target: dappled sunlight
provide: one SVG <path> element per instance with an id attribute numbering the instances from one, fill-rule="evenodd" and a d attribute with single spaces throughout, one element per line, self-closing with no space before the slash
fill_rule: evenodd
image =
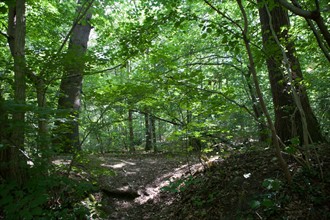
<path id="1" fill-rule="evenodd" d="M 56 159 L 51 162 L 55 165 L 69 165 L 71 162 L 71 160 L 67 159 Z"/>
<path id="2" fill-rule="evenodd" d="M 145 189 L 142 193 L 140 192 L 139 191 L 140 197 L 136 198 L 135 202 L 141 205 L 151 200 L 154 200 L 154 202 L 158 202 L 156 198 L 158 197 L 161 192 L 161 189 L 166 186 L 168 186 L 171 182 L 172 181 L 176 179 L 181 178 L 189 174 L 191 169 L 196 169 L 197 165 L 199 167 L 202 165 L 199 163 L 193 165 L 185 164 L 175 169 L 156 178 L 152 183 L 145 187 Z M 167 202 L 170 204 L 171 202 L 172 201 Z"/>
<path id="3" fill-rule="evenodd" d="M 117 206 L 121 206 L 119 207 L 123 209 L 128 209 L 132 207 L 133 206 L 131 202 L 119 200 L 115 202 Z"/>
<path id="4" fill-rule="evenodd" d="M 115 164 L 111 164 L 105 163 L 101 164 L 102 167 L 112 168 L 114 169 L 118 169 L 122 168 L 126 166 L 134 166 L 137 164 L 135 163 L 123 160 L 120 160 L 121 162 Z"/>
<path id="5" fill-rule="evenodd" d="M 121 168 L 127 165 L 124 163 L 117 163 L 119 164 L 111 165 L 105 164 L 101 164 L 101 166 L 106 167 L 112 168 L 115 169 Z"/>
<path id="6" fill-rule="evenodd" d="M 112 157 L 109 154 L 109 157 L 105 157 L 101 166 L 116 170 L 116 176 L 103 176 L 101 182 L 101 189 L 105 192 L 106 198 L 106 207 L 114 207 L 109 210 L 110 219 L 125 219 L 129 214 L 127 212 L 139 206 L 158 204 L 162 198 L 162 188 L 168 186 L 174 179 L 184 177 L 182 176 L 190 175 L 192 166 L 187 163 L 183 163 L 183 158 L 173 157 L 174 158 L 169 158 L 163 155 L 159 155 L 152 157 L 137 156 L 134 158 L 127 159 L 127 155 Z M 167 206 L 172 203 L 172 198 L 166 201 Z M 191 164 L 199 162 L 193 159 L 196 162 L 190 162 Z M 124 218 L 119 218 L 120 216 Z"/>

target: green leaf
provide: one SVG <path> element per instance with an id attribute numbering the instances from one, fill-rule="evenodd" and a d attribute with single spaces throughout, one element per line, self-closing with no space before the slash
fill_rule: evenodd
<path id="1" fill-rule="evenodd" d="M 223 44 L 227 44 L 228 40 L 226 36 L 225 35 L 222 39 L 221 43 Z"/>
<path id="2" fill-rule="evenodd" d="M 293 146 L 288 146 L 286 147 L 285 148 L 285 152 L 292 155 L 296 153 L 297 152 L 297 148 L 296 148 Z"/>
<path id="3" fill-rule="evenodd" d="M 281 181 L 276 179 L 275 180 L 271 179 L 267 179 L 263 181 L 262 186 L 268 189 L 268 190 L 272 190 L 271 189 L 275 191 L 278 191 L 280 189 L 281 185 Z"/>
<path id="4" fill-rule="evenodd" d="M 207 33 L 203 33 L 201 37 L 204 39 L 207 37 Z"/>
<path id="5" fill-rule="evenodd" d="M 273 207 L 275 204 L 272 200 L 265 198 L 267 199 L 264 199 L 261 203 L 261 205 L 267 208 Z"/>
<path id="6" fill-rule="evenodd" d="M 260 201 L 256 200 L 253 200 L 250 205 L 252 209 L 256 209 L 260 207 L 261 204 Z"/>
<path id="7" fill-rule="evenodd" d="M 174 23 L 174 27 L 177 28 L 181 25 L 181 21 L 178 21 Z"/>

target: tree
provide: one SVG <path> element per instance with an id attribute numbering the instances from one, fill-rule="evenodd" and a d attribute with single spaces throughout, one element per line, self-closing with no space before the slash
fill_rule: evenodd
<path id="1" fill-rule="evenodd" d="M 256 88 L 256 91 L 260 104 L 262 110 L 264 115 L 266 116 L 268 127 L 271 131 L 272 136 L 272 140 L 276 156 L 277 156 L 280 165 L 288 182 L 291 183 L 292 179 L 288 166 L 281 153 L 280 142 L 278 139 L 278 135 L 275 127 L 268 112 L 260 87 L 259 81 L 257 77 L 257 74 L 255 66 L 254 58 L 252 54 L 249 39 L 248 21 L 247 16 L 242 3 L 241 0 L 237 0 L 240 9 L 243 16 L 244 23 L 244 27 L 242 31 L 243 39 L 247 54 L 248 54 L 249 60 L 249 67 L 252 74 L 254 84 Z"/>
<path id="2" fill-rule="evenodd" d="M 129 109 L 128 112 L 128 120 L 129 136 L 129 149 L 132 153 L 133 152 L 135 151 L 134 140 L 134 135 L 133 118 L 133 110 Z"/>
<path id="3" fill-rule="evenodd" d="M 152 130 L 152 126 L 151 117 L 153 117 L 149 114 L 151 113 L 146 112 L 144 113 L 145 115 L 145 144 L 146 142 L 145 147 L 145 151 L 147 151 L 147 152 L 151 150 L 152 150 L 153 146 Z"/>
<path id="4" fill-rule="evenodd" d="M 14 65 L 13 69 L 14 73 L 14 86 L 15 90 L 14 92 L 15 110 L 9 113 L 13 114 L 11 122 L 12 129 L 10 129 L 6 107 L 4 104 L 4 99 L 0 96 L 1 108 L 0 112 L 1 124 L 1 139 L 0 162 L 1 160 L 0 173 L 5 180 L 13 180 L 20 184 L 24 182 L 27 177 L 26 170 L 26 159 L 22 153 L 24 151 L 25 123 L 25 112 L 26 90 L 26 71 L 25 48 L 25 35 L 26 31 L 25 10 L 25 0 L 18 0 L 14 3 L 9 2 L 8 23 L 8 33 L 7 37 L 12 57 L 14 61 Z"/>
<path id="5" fill-rule="evenodd" d="M 308 141 L 315 142 L 321 142 L 323 139 L 318 122 L 310 106 L 306 89 L 303 84 L 303 76 L 299 61 L 295 53 L 295 45 L 289 38 L 289 30 L 290 24 L 287 11 L 278 5 L 278 1 L 268 1 L 258 0 L 258 3 L 261 5 L 259 9 L 260 19 L 262 27 L 262 34 L 264 49 L 271 87 L 275 116 L 275 126 L 278 135 L 283 142 L 288 143 L 293 138 L 298 137 L 303 145 L 304 137 L 308 136 Z M 279 39 L 281 43 L 285 47 L 291 73 L 283 71 L 283 64 L 284 56 L 282 53 L 281 46 L 276 42 L 275 37 Z M 305 117 L 302 116 L 301 112 L 298 108 L 297 101 L 301 103 L 301 107 Z M 306 118 L 307 127 L 307 131 L 303 129 L 304 125 L 304 117 Z M 293 89 L 300 95 L 295 99 Z M 272 29 L 275 31 L 276 36 L 273 36 Z M 292 72 L 292 83 L 289 79 Z M 269 10 L 269 15 L 266 11 Z"/>
<path id="6" fill-rule="evenodd" d="M 92 15 L 90 10 L 93 0 L 87 0 L 82 2 L 78 2 L 79 6 L 77 12 L 78 15 L 76 20 L 73 25 L 72 32 L 69 43 L 68 51 L 66 55 L 65 67 L 65 73 L 62 78 L 60 86 L 60 96 L 58 102 L 59 115 L 65 122 L 58 122 L 55 134 L 56 135 L 54 143 L 59 144 L 64 152 L 70 152 L 81 149 L 79 138 L 79 112 L 81 104 L 82 81 L 85 62 L 85 56 L 87 49 L 87 45 L 92 27 L 90 23 Z"/>

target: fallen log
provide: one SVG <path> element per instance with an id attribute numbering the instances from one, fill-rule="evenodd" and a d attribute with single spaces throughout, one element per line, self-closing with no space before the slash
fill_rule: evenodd
<path id="1" fill-rule="evenodd" d="M 106 194 L 107 196 L 116 198 L 126 200 L 133 200 L 138 197 L 140 196 L 138 192 L 132 189 L 127 189 L 123 190 L 119 189 L 113 189 L 101 188 L 102 192 Z"/>

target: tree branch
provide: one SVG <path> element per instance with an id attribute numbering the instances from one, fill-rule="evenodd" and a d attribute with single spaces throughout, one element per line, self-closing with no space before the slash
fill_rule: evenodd
<path id="1" fill-rule="evenodd" d="M 229 97 L 223 93 L 219 91 L 210 90 L 201 88 L 197 88 L 191 85 L 183 83 L 178 82 L 178 85 L 184 86 L 189 88 L 194 89 L 208 93 L 213 94 L 218 94 L 224 98 L 226 100 L 243 109 L 250 115 L 258 122 L 259 122 L 259 119 L 256 118 L 255 114 L 252 113 L 245 105 L 241 104 L 234 100 Z"/>
<path id="2" fill-rule="evenodd" d="M 320 13 L 320 11 L 318 3 L 316 3 L 316 10 L 312 11 L 303 10 L 300 6 L 297 0 L 292 0 L 294 4 L 294 5 L 289 3 L 285 0 L 279 0 L 279 3 L 286 8 L 295 14 L 303 17 L 307 19 L 311 19 L 315 21 L 318 27 L 329 47 L 330 49 L 330 33 Z"/>
<path id="3" fill-rule="evenodd" d="M 301 8 L 296 6 L 292 4 L 291 4 L 285 0 L 279 0 L 279 3 L 287 9 L 294 13 L 294 14 L 304 17 L 304 18 L 313 19 L 313 16 L 315 16 L 312 12 L 305 10 L 301 9 Z"/>
<path id="4" fill-rule="evenodd" d="M 159 120 L 165 122 L 169 123 L 173 125 L 180 126 L 182 125 L 182 123 L 178 123 L 174 121 L 166 120 L 168 119 L 161 118 L 152 114 L 152 118 L 153 116 L 154 118 Z M 146 114 L 147 112 L 142 111 L 138 110 L 133 110 L 131 111 L 137 112 L 142 114 Z"/>
<path id="5" fill-rule="evenodd" d="M 243 31 L 241 26 L 235 21 L 229 17 L 224 13 L 222 12 L 213 5 L 207 0 L 204 0 L 204 1 L 206 4 L 220 15 L 227 19 L 228 20 L 233 24 L 238 27 L 241 31 Z"/>
<path id="6" fill-rule="evenodd" d="M 319 46 L 324 54 L 328 61 L 330 62 L 330 55 L 329 51 L 323 43 L 321 39 L 321 37 L 319 33 L 313 23 L 310 19 L 306 19 L 306 21 L 311 29 L 317 41 Z"/>

